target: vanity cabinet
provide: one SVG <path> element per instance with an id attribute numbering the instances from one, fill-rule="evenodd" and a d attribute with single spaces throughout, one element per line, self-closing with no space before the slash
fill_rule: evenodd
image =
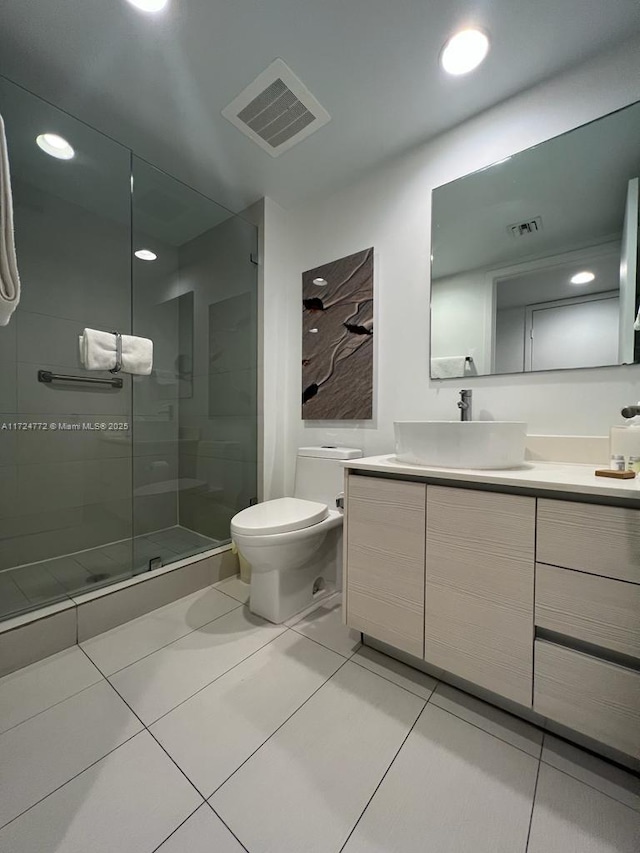
<path id="1" fill-rule="evenodd" d="M 425 484 L 354 475 L 349 477 L 346 491 L 347 507 L 345 539 L 345 554 L 348 580 L 345 586 L 345 601 L 347 622 L 352 627 L 417 657 L 423 657 L 424 629 L 424 565 L 425 543 Z"/>
<path id="2" fill-rule="evenodd" d="M 535 516 L 535 498 L 428 485 L 427 491 L 425 660 L 493 692 L 529 707 L 532 701 Z"/>
<path id="3" fill-rule="evenodd" d="M 376 476 L 356 470 L 368 460 L 359 460 L 346 476 L 345 557 L 345 618 L 348 625 L 447 674 L 454 676 L 535 713 L 541 725 L 560 725 L 617 751 L 616 757 L 631 757 L 637 770 L 640 766 L 640 511 L 636 492 L 625 501 L 564 498 L 560 500 L 527 487 L 520 490 L 452 484 L 424 477 Z"/>

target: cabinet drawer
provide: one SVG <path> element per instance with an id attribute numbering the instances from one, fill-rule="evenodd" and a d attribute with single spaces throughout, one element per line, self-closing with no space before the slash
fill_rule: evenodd
<path id="1" fill-rule="evenodd" d="M 640 510 L 547 499 L 538 499 L 537 537 L 537 561 L 640 584 Z"/>
<path id="2" fill-rule="evenodd" d="M 422 657 L 424 637 L 424 540 L 426 488 L 425 484 L 351 475 L 348 480 L 346 531 L 346 618 L 350 626 L 418 657 Z"/>
<path id="3" fill-rule="evenodd" d="M 534 654 L 534 710 L 552 720 L 571 728 L 637 759 L 640 758 L 640 673 L 555 644 L 536 640 Z"/>
<path id="4" fill-rule="evenodd" d="M 640 586 L 548 565 L 536 564 L 535 621 L 537 626 L 640 659 Z"/>

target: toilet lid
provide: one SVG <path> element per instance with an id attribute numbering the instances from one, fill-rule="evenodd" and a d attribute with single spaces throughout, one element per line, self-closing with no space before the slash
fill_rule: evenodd
<path id="1" fill-rule="evenodd" d="M 294 531 L 306 528 L 323 520 L 328 516 L 328 509 L 326 504 L 300 499 L 287 497 L 267 501 L 247 508 L 235 515 L 231 522 L 231 532 L 247 535 L 274 534 Z"/>

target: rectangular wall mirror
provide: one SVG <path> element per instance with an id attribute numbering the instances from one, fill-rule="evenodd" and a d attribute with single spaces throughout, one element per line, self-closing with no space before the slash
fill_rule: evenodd
<path id="1" fill-rule="evenodd" d="M 433 190 L 432 199 L 431 378 L 445 378 L 628 364 L 640 361 L 640 296 L 638 292 L 638 263 L 640 156 L 640 102 Z"/>

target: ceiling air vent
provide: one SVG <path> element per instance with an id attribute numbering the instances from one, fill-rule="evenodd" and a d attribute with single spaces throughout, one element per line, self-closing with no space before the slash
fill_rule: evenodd
<path id="1" fill-rule="evenodd" d="M 272 156 L 276 157 L 313 133 L 329 121 L 330 116 L 282 60 L 277 59 L 248 86 L 221 112 L 227 119 Z"/>
<path id="2" fill-rule="evenodd" d="M 507 230 L 513 237 L 518 238 L 534 235 L 542 231 L 543 229 L 541 217 L 536 217 L 528 221 L 512 224 L 507 226 Z"/>

